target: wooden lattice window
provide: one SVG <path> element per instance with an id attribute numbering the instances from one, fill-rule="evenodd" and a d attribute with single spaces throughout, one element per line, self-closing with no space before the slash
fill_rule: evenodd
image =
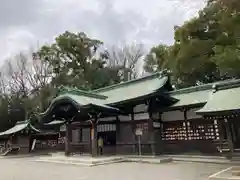
<path id="1" fill-rule="evenodd" d="M 116 131 L 116 125 L 114 124 L 101 124 L 97 126 L 97 132 L 105 132 Z"/>

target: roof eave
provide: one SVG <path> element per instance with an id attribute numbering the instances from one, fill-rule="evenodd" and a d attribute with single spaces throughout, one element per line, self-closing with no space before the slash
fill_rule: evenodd
<path id="1" fill-rule="evenodd" d="M 205 102 L 201 103 L 189 104 L 185 105 L 173 106 L 169 106 L 165 108 L 162 109 L 163 113 L 165 111 L 172 111 L 182 109 L 186 109 L 199 108 L 205 105 L 207 103 Z"/>
<path id="2" fill-rule="evenodd" d="M 240 107 L 239 109 L 235 109 L 229 110 L 230 109 L 226 110 L 222 110 L 210 111 L 203 111 L 205 110 L 201 111 L 202 110 L 196 111 L 197 114 L 205 116 L 225 116 L 235 114 L 240 114 Z"/>
<path id="3" fill-rule="evenodd" d="M 114 89 L 122 86 L 134 83 L 143 81 L 149 79 L 157 78 L 161 78 L 168 77 L 167 75 L 163 75 L 159 72 L 156 73 L 151 75 L 136 79 L 128 81 L 121 83 L 116 84 L 109 86 L 93 90 L 92 92 L 97 93 L 99 93 Z"/>

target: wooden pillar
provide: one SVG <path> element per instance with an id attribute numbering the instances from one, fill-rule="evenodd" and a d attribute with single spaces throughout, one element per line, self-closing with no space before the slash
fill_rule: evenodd
<path id="1" fill-rule="evenodd" d="M 118 147 L 118 143 L 122 142 L 121 141 L 121 133 L 120 124 L 120 120 L 118 116 L 116 116 L 116 154 L 117 154 L 119 150 Z"/>
<path id="2" fill-rule="evenodd" d="M 156 155 L 156 151 L 155 151 L 156 149 L 156 145 L 155 147 L 157 139 L 155 139 L 153 121 L 154 121 L 153 118 L 153 114 L 151 110 L 147 113 L 149 114 L 148 127 L 149 139 L 151 148 L 151 152 L 153 156 Z"/>
<path id="3" fill-rule="evenodd" d="M 231 132 L 229 122 L 227 119 L 224 119 L 226 129 L 228 144 L 228 146 L 230 150 L 230 159 L 232 157 L 233 149 L 234 148 L 233 145 L 232 135 Z"/>
<path id="4" fill-rule="evenodd" d="M 136 127 L 136 123 L 134 121 L 134 112 L 132 107 L 131 117 L 131 121 L 130 119 L 132 130 L 132 141 L 134 145 L 133 146 L 133 153 L 135 154 L 137 151 L 136 134 L 135 136 Z"/>
<path id="5" fill-rule="evenodd" d="M 95 117 L 95 118 L 91 123 L 91 153 L 93 157 L 97 156 L 98 154 L 97 138 L 97 117 Z"/>
<path id="6" fill-rule="evenodd" d="M 65 143 L 65 155 L 68 156 L 70 155 L 70 123 L 66 123 L 66 128 Z"/>
<path id="7" fill-rule="evenodd" d="M 221 121 L 219 119 L 217 120 L 218 124 L 218 128 L 219 132 L 218 131 L 219 135 L 219 149 L 218 149 L 221 153 L 223 148 L 224 148 L 223 144 L 224 140 L 224 131 L 223 126 L 225 122 Z"/>
<path id="8" fill-rule="evenodd" d="M 164 151 L 164 144 L 162 140 L 162 132 L 163 134 L 162 128 L 163 124 L 161 120 L 161 114 L 159 113 L 158 119 L 159 118 L 157 122 L 156 121 L 156 126 L 153 127 L 154 131 L 154 135 L 155 149 L 155 155 L 161 155 Z"/>
<path id="9" fill-rule="evenodd" d="M 187 116 L 187 112 L 188 110 L 187 109 L 183 109 L 184 116 L 184 120 L 186 131 L 186 136 L 187 140 L 189 140 L 188 135 L 188 125 Z"/>
<path id="10" fill-rule="evenodd" d="M 29 137 L 29 147 L 28 151 L 29 153 L 33 150 L 31 150 L 33 142 L 33 138 L 30 134 Z"/>
<path id="11" fill-rule="evenodd" d="M 120 127 L 120 120 L 118 116 L 116 116 L 116 142 L 120 142 L 121 140 Z"/>

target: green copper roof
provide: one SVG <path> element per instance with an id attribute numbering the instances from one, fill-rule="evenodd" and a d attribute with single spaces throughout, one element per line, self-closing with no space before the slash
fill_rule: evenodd
<path id="1" fill-rule="evenodd" d="M 226 80 L 220 81 L 212 83 L 196 86 L 173 91 L 169 92 L 169 95 L 174 98 L 179 100 L 174 104 L 170 107 L 178 107 L 196 105 L 203 104 L 207 102 L 213 91 L 213 87 L 216 86 L 220 88 L 220 87 L 224 87 L 224 88 L 232 86 L 230 87 L 232 87 L 239 84 L 240 82 L 240 80 L 232 79 L 228 79 Z"/>
<path id="2" fill-rule="evenodd" d="M 65 121 L 63 120 L 54 120 L 48 123 L 43 124 L 45 125 L 61 125 L 65 123 Z"/>
<path id="3" fill-rule="evenodd" d="M 80 108 L 84 111 L 85 109 L 87 113 L 88 111 L 88 113 L 94 111 L 92 112 L 96 112 L 107 113 L 108 115 L 111 114 L 116 114 L 120 113 L 120 110 L 116 108 L 106 105 L 100 104 L 94 104 L 90 103 L 90 104 L 85 105 Z"/>
<path id="4" fill-rule="evenodd" d="M 111 104 L 133 99 L 145 96 L 154 93 L 165 85 L 168 80 L 168 77 L 166 76 L 161 77 L 161 73 L 157 73 L 143 78 L 142 78 L 126 82 L 111 86 L 95 90 L 94 93 L 97 93 L 104 96 L 107 96 L 106 102 L 107 104 Z"/>
<path id="5" fill-rule="evenodd" d="M 0 133 L 0 136 L 9 135 L 19 132 L 27 128 L 28 128 L 36 132 L 41 132 L 35 128 L 31 125 L 29 121 L 20 121 L 22 122 L 17 122 L 15 126 L 11 128 L 10 129 Z"/>
<path id="6" fill-rule="evenodd" d="M 187 88 L 179 90 L 174 90 L 176 91 L 169 92 L 169 95 L 174 98 L 179 100 L 174 104 L 170 107 L 178 107 L 194 105 L 205 103 L 206 103 L 209 98 L 210 93 L 211 95 L 212 89 L 212 84 L 209 84 L 205 85 L 199 86 Z"/>
<path id="7" fill-rule="evenodd" d="M 105 103 L 105 99 L 101 99 L 88 96 L 84 95 L 79 95 L 73 94 L 70 92 L 68 93 L 66 93 L 59 96 L 54 99 L 52 103 L 53 103 L 57 101 L 67 99 L 71 101 L 72 101 L 78 105 L 82 106 L 85 105 L 92 103 L 95 104 L 103 104 Z"/>
<path id="8" fill-rule="evenodd" d="M 93 105 L 90 107 L 99 107 L 113 110 L 113 107 L 108 106 L 110 105 L 129 100 L 133 100 L 137 98 L 146 96 L 155 93 L 165 85 L 168 81 L 168 77 L 163 75 L 162 73 L 158 73 L 138 79 L 130 81 L 99 89 L 89 92 L 71 88 L 61 87 L 60 88 L 59 96 L 54 99 L 48 109 L 43 113 L 41 115 L 48 113 L 53 108 L 56 103 L 63 101 L 70 101 L 74 104 L 80 108 L 86 106 Z"/>
<path id="9" fill-rule="evenodd" d="M 73 95 L 84 96 L 93 98 L 102 99 L 106 99 L 107 97 L 90 91 L 84 91 L 79 89 L 66 87 L 62 86 L 58 88 L 59 90 L 59 95 L 65 94 L 69 93 Z"/>
<path id="10" fill-rule="evenodd" d="M 231 84 L 223 85 L 219 85 L 219 87 L 216 87 L 216 91 L 213 91 L 208 101 L 203 108 L 198 111 L 197 112 L 197 113 L 206 114 L 221 112 L 233 111 L 240 110 L 240 89 L 239 85 L 233 83 Z"/>
<path id="11" fill-rule="evenodd" d="M 71 92 L 72 91 L 68 92 L 67 92 L 60 95 L 54 99 L 53 100 L 50 105 L 46 111 L 40 114 L 40 115 L 44 115 L 48 113 L 54 107 L 56 103 L 58 103 L 62 101 L 68 101 L 72 102 L 75 106 L 80 108 L 80 106 L 84 106 L 92 103 L 93 104 L 98 104 L 103 105 L 105 104 L 105 100 L 101 98 L 95 98 L 90 96 L 84 95 L 78 95 L 74 93 L 73 95 Z"/>

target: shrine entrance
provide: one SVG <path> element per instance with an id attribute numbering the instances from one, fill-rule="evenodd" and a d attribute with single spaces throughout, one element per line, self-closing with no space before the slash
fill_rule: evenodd
<path id="1" fill-rule="evenodd" d="M 115 154 L 116 152 L 116 124 L 99 124 L 97 127 L 97 131 L 98 133 L 97 138 L 100 138 L 100 136 L 103 140 L 103 154 Z"/>

